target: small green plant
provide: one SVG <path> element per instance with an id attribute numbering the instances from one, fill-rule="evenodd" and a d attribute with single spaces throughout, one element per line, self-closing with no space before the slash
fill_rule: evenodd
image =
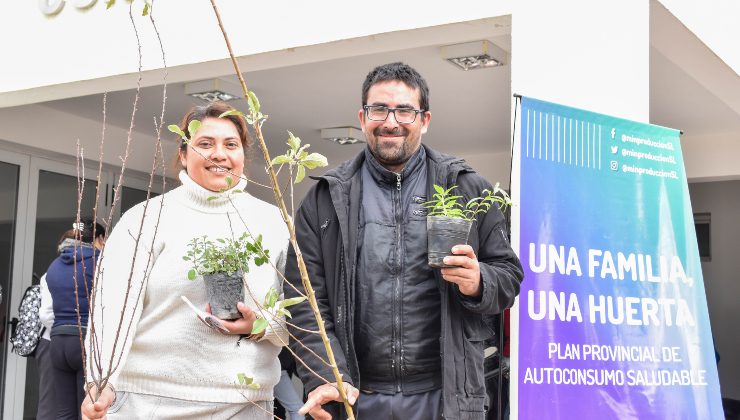
<path id="1" fill-rule="evenodd" d="M 508 194 L 497 183 L 492 191 L 488 189 L 483 190 L 481 196 L 473 198 L 463 205 L 460 199 L 464 197 L 458 195 L 454 195 L 454 190 L 458 187 L 455 185 L 447 189 L 436 184 L 433 186 L 435 191 L 433 199 L 422 204 L 422 206 L 430 210 L 427 216 L 439 216 L 469 220 L 473 220 L 479 214 L 487 212 L 493 203 L 497 203 L 502 211 L 507 207 L 511 205 L 511 200 Z"/>
<path id="2" fill-rule="evenodd" d="M 220 238 L 213 242 L 205 236 L 194 238 L 187 245 L 188 250 L 183 260 L 192 262 L 192 267 L 188 272 L 188 279 L 193 280 L 199 275 L 205 275 L 213 273 L 226 273 L 230 276 L 239 271 L 249 272 L 249 263 L 252 259 L 256 265 L 260 266 L 269 261 L 269 250 L 263 248 L 261 235 L 252 241 L 252 237 L 246 232 L 237 239 L 226 239 Z"/>

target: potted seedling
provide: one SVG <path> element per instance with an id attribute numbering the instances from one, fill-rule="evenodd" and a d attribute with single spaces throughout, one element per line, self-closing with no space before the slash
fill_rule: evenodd
<path id="1" fill-rule="evenodd" d="M 421 205 L 429 210 L 427 217 L 428 253 L 428 264 L 434 268 L 451 267 L 443 262 L 445 256 L 452 255 L 451 250 L 454 245 L 467 244 L 470 229 L 477 215 L 488 212 L 492 204 L 496 203 L 502 211 L 512 203 L 508 195 L 497 183 L 493 190 L 486 189 L 482 191 L 482 195 L 471 199 L 466 203 L 461 202 L 462 196 L 454 194 L 456 185 L 446 189 L 435 184 L 434 189 L 433 199 Z"/>
<path id="2" fill-rule="evenodd" d="M 230 320 L 241 318 L 241 314 L 237 308 L 237 303 L 244 300 L 245 295 L 243 278 L 244 274 L 249 272 L 249 264 L 252 260 L 257 267 L 269 261 L 269 250 L 262 248 L 262 238 L 260 234 L 255 240 L 246 232 L 237 239 L 229 238 L 225 239 L 221 238 L 211 241 L 205 236 L 194 238 L 188 244 L 188 250 L 183 259 L 191 262 L 192 267 L 188 272 L 188 280 L 195 280 L 198 275 L 202 276 L 205 283 L 207 296 L 213 315 L 221 319 Z"/>

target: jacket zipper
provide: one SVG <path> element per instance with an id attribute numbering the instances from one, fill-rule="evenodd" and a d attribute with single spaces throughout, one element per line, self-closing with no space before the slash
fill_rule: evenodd
<path id="1" fill-rule="evenodd" d="M 402 362 L 403 352 L 400 327 L 401 307 L 401 299 L 400 295 L 401 281 L 401 251 L 402 247 L 401 240 L 402 215 L 401 202 L 401 183 L 402 179 L 401 174 L 396 174 L 396 188 L 397 192 L 394 207 L 397 209 L 396 214 L 396 248 L 398 255 L 398 269 L 395 280 L 394 298 L 396 311 L 394 321 L 394 330 L 396 339 L 394 345 L 396 349 L 394 357 L 394 373 L 396 376 L 396 392 L 401 392 L 402 372 Z"/>

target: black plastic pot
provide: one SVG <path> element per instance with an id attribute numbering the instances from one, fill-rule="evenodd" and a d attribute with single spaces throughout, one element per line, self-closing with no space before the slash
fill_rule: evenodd
<path id="1" fill-rule="evenodd" d="M 228 320 L 240 319 L 241 315 L 237 308 L 237 303 L 244 300 L 244 293 L 243 272 L 239 271 L 229 276 L 227 273 L 214 273 L 205 275 L 204 280 L 206 287 L 206 291 L 213 315 L 221 319 Z"/>
<path id="2" fill-rule="evenodd" d="M 428 247 L 428 264 L 434 268 L 453 267 L 442 262 L 445 256 L 452 255 L 451 250 L 454 245 L 467 244 L 469 232 L 472 225 L 472 221 L 463 219 L 438 216 L 427 216 L 427 223 Z"/>

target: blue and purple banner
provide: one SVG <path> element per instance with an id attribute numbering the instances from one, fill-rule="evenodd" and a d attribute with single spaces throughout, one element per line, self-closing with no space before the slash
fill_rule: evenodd
<path id="1" fill-rule="evenodd" d="M 522 97 L 520 126 L 521 140 L 520 192 L 520 256 L 525 272 L 518 308 L 519 331 L 514 376 L 518 419 L 722 419 L 723 414 L 713 345 L 688 188 L 677 130 L 635 122 Z"/>

